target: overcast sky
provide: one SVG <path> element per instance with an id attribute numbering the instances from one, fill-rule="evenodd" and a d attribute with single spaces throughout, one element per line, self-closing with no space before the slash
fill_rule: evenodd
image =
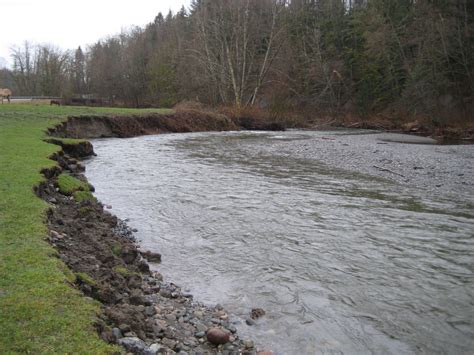
<path id="1" fill-rule="evenodd" d="M 107 36 L 119 33 L 122 28 L 128 28 L 134 25 L 143 26 L 152 21 L 160 11 L 166 15 L 170 9 L 175 13 L 180 9 L 182 5 L 188 6 L 191 0 L 80 0 L 76 1 L 60 0 L 0 0 L 0 67 L 4 59 L 11 63 L 10 52 L 11 46 L 20 45 L 26 40 L 37 43 L 48 43 L 53 44 L 63 49 L 75 49 L 79 46 L 85 46 Z"/>

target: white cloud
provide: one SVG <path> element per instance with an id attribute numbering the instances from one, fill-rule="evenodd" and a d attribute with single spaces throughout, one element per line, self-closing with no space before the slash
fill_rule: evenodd
<path id="1" fill-rule="evenodd" d="M 124 28 L 128 28 L 132 26 L 142 26 L 153 21 L 154 17 L 160 12 L 166 15 L 169 10 L 176 12 L 180 9 L 182 5 L 188 6 L 191 0 L 83 0 L 77 1 L 55 0 L 0 0 L 0 28 L 2 33 L 0 37 L 0 56 L 10 61 L 10 47 L 20 45 L 25 41 L 40 43 L 49 43 L 64 49 L 74 49 L 80 46 L 91 44 L 101 38 L 118 33 Z"/>

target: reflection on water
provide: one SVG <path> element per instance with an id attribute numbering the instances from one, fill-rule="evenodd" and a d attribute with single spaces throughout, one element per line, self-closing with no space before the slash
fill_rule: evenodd
<path id="1" fill-rule="evenodd" d="M 149 136 L 130 139 L 93 141 L 98 156 L 87 164 L 87 176 L 96 188 L 99 199 L 113 206 L 113 212 L 139 230 L 138 235 L 144 248 L 161 252 L 164 260 L 159 269 L 167 278 L 190 290 L 198 301 L 222 304 L 235 315 L 241 336 L 257 336 L 257 343 L 283 354 L 308 353 L 467 353 L 474 348 L 474 263 L 473 209 L 471 203 L 448 195 L 435 197 L 422 190 L 322 164 L 315 159 L 295 158 L 272 150 L 271 141 L 286 140 L 289 145 L 305 139 L 311 144 L 311 138 L 323 133 L 288 132 L 284 133 L 209 133 Z M 264 308 L 268 314 L 252 328 L 242 321 L 254 307 Z"/>

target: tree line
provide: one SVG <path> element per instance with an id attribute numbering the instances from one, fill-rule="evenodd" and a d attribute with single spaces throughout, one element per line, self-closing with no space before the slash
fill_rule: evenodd
<path id="1" fill-rule="evenodd" d="M 27 43 L 12 50 L 13 69 L 0 71 L 0 82 L 11 84 L 16 95 L 49 95 L 66 97 L 91 97 L 103 99 L 110 103 L 137 107 L 170 106 L 184 100 L 194 100 L 212 105 L 257 106 L 271 110 L 292 110 L 336 113 L 347 112 L 362 114 L 387 113 L 405 113 L 431 115 L 437 119 L 454 114 L 468 118 L 474 106 L 474 2 L 465 0 L 193 0 L 189 8 L 164 16 L 160 13 L 145 27 L 137 27 L 98 41 L 85 50 L 63 51 L 50 45 L 34 45 Z"/>

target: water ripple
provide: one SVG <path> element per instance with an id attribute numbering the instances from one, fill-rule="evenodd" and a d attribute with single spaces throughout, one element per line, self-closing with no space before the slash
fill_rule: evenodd
<path id="1" fill-rule="evenodd" d="M 455 186 L 445 193 L 369 175 L 353 164 L 346 149 L 353 149 L 360 158 L 362 153 L 354 143 L 370 146 L 378 138 L 372 134 L 358 135 L 334 132 L 335 142 L 319 139 L 329 134 L 313 132 L 251 133 L 208 133 L 152 136 L 118 140 L 98 140 L 93 143 L 98 156 L 87 163 L 87 176 L 96 188 L 98 197 L 105 203 L 113 205 L 113 211 L 139 230 L 138 236 L 144 248 L 162 252 L 164 261 L 159 270 L 175 282 L 192 291 L 199 301 L 224 304 L 232 312 L 242 335 L 256 335 L 261 345 L 272 348 L 281 354 L 370 353 L 467 353 L 474 348 L 474 209 L 471 194 L 458 194 Z M 443 171 L 449 170 L 454 149 L 424 145 L 416 151 Z M 472 150 L 456 148 L 459 160 L 452 167 L 467 170 L 453 172 L 464 178 L 472 174 Z M 247 327 L 242 321 L 253 307 L 263 307 L 268 313 L 254 328 Z M 398 144 L 396 160 L 419 159 L 413 153 L 413 147 Z M 324 158 L 340 149 L 343 154 L 333 158 L 339 164 L 327 164 Z M 394 159 L 389 144 L 383 146 L 385 159 Z M 369 160 L 381 158 L 368 148 L 365 153 Z"/>

